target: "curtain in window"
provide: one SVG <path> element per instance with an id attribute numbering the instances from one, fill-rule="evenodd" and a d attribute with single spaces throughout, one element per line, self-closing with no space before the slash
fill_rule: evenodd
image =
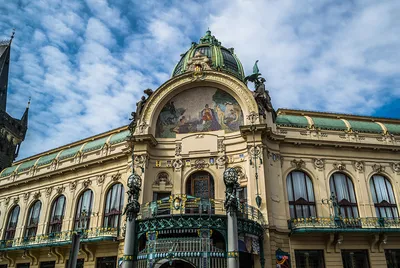
<path id="1" fill-rule="evenodd" d="M 65 197 L 66 196 L 62 195 L 58 197 L 57 198 L 53 203 L 51 211 L 51 214 L 49 226 L 49 234 L 61 232 L 63 217 L 64 217 L 65 205 Z"/>
<path id="2" fill-rule="evenodd" d="M 335 194 L 337 199 L 340 206 L 340 212 L 342 217 L 349 218 L 357 218 L 358 216 L 357 200 L 356 199 L 354 189 L 354 185 L 349 177 L 342 173 L 333 173 L 330 179 L 330 187 L 331 191 Z"/>
<path id="3" fill-rule="evenodd" d="M 392 186 L 388 179 L 380 175 L 373 175 L 370 181 L 370 187 L 373 200 L 375 206 L 376 212 L 377 217 L 388 218 L 398 218 L 398 212 L 393 190 Z"/>
<path id="4" fill-rule="evenodd" d="M 122 212 L 123 206 L 123 200 L 124 202 L 123 196 L 124 190 L 123 185 L 119 183 L 112 186 L 109 190 L 107 194 L 106 200 L 106 204 L 104 214 L 104 219 L 103 226 L 107 228 L 118 228 L 120 224 L 120 217 Z"/>
<path id="5" fill-rule="evenodd" d="M 91 190 L 86 190 L 79 198 L 75 219 L 75 229 L 87 229 L 89 228 L 92 205 L 93 193 Z"/>
<path id="6" fill-rule="evenodd" d="M 11 211 L 9 215 L 7 224 L 6 227 L 4 240 L 10 240 L 14 239 L 16 228 L 18 221 L 19 214 L 20 210 L 20 208 L 17 204 Z"/>
<path id="7" fill-rule="evenodd" d="M 313 185 L 311 180 L 305 172 L 299 171 L 292 171 L 287 177 L 287 187 L 289 203 L 290 213 L 291 218 L 306 218 L 316 216 L 315 202 L 313 189 Z"/>
<path id="8" fill-rule="evenodd" d="M 31 237 L 35 237 L 36 235 L 38 225 L 39 221 L 40 212 L 41 208 L 41 201 L 37 201 L 29 208 L 28 219 L 26 229 L 25 237 L 29 238 Z"/>

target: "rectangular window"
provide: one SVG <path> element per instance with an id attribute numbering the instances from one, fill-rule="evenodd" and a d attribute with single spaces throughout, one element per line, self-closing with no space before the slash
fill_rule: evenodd
<path id="1" fill-rule="evenodd" d="M 76 268 L 84 268 L 84 259 L 77 259 L 77 263 Z M 70 260 L 67 260 L 65 268 L 66 267 L 68 267 L 69 261 Z"/>
<path id="2" fill-rule="evenodd" d="M 162 199 L 170 196 L 171 194 L 171 192 L 153 192 L 153 201 L 161 200 Z"/>
<path id="3" fill-rule="evenodd" d="M 117 257 L 115 256 L 111 257 L 105 257 L 97 258 L 97 263 L 96 268 L 112 268 L 116 267 L 117 261 Z"/>
<path id="4" fill-rule="evenodd" d="M 368 251 L 369 250 L 343 250 L 341 251 L 342 255 L 343 267 L 346 268 L 369 268 Z"/>
<path id="5" fill-rule="evenodd" d="M 400 249 L 394 249 L 396 250 L 389 249 L 384 251 L 386 252 L 385 253 L 387 265 L 388 268 L 395 268 L 400 267 Z"/>
<path id="6" fill-rule="evenodd" d="M 296 267 L 299 268 L 325 268 L 324 259 L 324 255 L 323 250 L 295 250 L 295 257 Z"/>
<path id="7" fill-rule="evenodd" d="M 47 261 L 45 262 L 40 262 L 40 268 L 55 268 L 55 261 Z"/>
<path id="8" fill-rule="evenodd" d="M 16 268 L 29 268 L 30 266 L 30 264 L 28 263 L 20 263 L 16 265 Z"/>
<path id="9" fill-rule="evenodd" d="M 7 264 L 2 264 L 1 266 L 0 264 L 0 268 L 7 268 Z"/>

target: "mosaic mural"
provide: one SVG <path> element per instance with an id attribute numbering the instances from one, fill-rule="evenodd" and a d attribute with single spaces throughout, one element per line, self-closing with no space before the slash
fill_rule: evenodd
<path id="1" fill-rule="evenodd" d="M 177 134 L 186 133 L 203 132 L 223 130 L 227 133 L 234 132 L 239 130 L 239 126 L 243 124 L 243 114 L 237 101 L 229 94 L 222 90 L 210 87 L 200 87 L 185 91 L 172 98 L 162 109 L 157 120 L 156 137 L 165 138 L 175 138 Z"/>

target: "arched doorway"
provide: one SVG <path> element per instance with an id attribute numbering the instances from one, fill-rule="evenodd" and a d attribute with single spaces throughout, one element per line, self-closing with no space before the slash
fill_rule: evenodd
<path id="1" fill-rule="evenodd" d="M 187 178 L 186 187 L 186 193 L 189 195 L 201 198 L 214 198 L 214 180 L 210 173 L 205 171 L 197 171 L 199 172 L 192 173 L 188 179 Z"/>
<path id="2" fill-rule="evenodd" d="M 194 265 L 186 261 L 182 260 L 172 260 L 172 263 L 170 264 L 169 260 L 163 259 L 165 260 L 162 260 L 153 267 L 166 268 L 196 268 Z"/>

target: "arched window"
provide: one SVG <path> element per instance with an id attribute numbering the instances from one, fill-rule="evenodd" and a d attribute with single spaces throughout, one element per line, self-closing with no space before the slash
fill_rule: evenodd
<path id="1" fill-rule="evenodd" d="M 330 182 L 330 189 L 335 195 L 338 201 L 340 208 L 340 213 L 342 217 L 349 218 L 358 218 L 358 213 L 357 202 L 354 190 L 354 186 L 350 178 L 346 175 L 342 173 L 335 173 L 331 175 Z"/>
<path id="2" fill-rule="evenodd" d="M 37 200 L 39 201 L 35 201 L 30 208 L 28 214 L 28 218 L 26 228 L 25 237 L 29 238 L 30 237 L 35 237 L 37 232 L 37 229 L 39 221 L 41 206 L 41 201 Z"/>
<path id="3" fill-rule="evenodd" d="M 64 215 L 65 207 L 65 197 L 64 195 L 60 195 L 60 196 L 56 198 L 52 205 L 49 226 L 49 234 L 61 232 L 62 227 L 62 223 Z"/>
<path id="4" fill-rule="evenodd" d="M 214 182 L 213 178 L 210 173 L 209 173 L 205 171 L 200 171 L 193 173 L 188 179 L 186 184 L 187 194 L 197 197 L 202 198 L 214 198 Z"/>
<path id="5" fill-rule="evenodd" d="M 118 184 L 113 185 L 109 190 L 107 194 L 104 215 L 104 221 L 103 226 L 107 228 L 118 228 L 120 224 L 120 219 L 123 207 L 124 199 L 123 197 L 124 189 L 122 184 L 118 183 Z"/>
<path id="6" fill-rule="evenodd" d="M 17 205 L 11 210 L 9 214 L 5 232 L 5 235 L 4 239 L 6 240 L 10 240 L 14 239 L 16 228 L 17 226 L 20 209 L 21 208 Z"/>
<path id="7" fill-rule="evenodd" d="M 312 181 L 307 174 L 301 171 L 292 171 L 287 177 L 287 187 L 289 203 L 290 214 L 291 218 L 306 218 L 316 216 L 315 201 Z"/>
<path id="8" fill-rule="evenodd" d="M 79 199 L 76 211 L 75 222 L 74 229 L 85 229 L 89 228 L 92 205 L 93 193 L 90 189 L 82 193 Z"/>
<path id="9" fill-rule="evenodd" d="M 398 212 L 393 190 L 392 186 L 388 179 L 380 175 L 373 175 L 370 181 L 370 187 L 375 207 L 377 217 L 388 218 L 398 218 Z"/>

